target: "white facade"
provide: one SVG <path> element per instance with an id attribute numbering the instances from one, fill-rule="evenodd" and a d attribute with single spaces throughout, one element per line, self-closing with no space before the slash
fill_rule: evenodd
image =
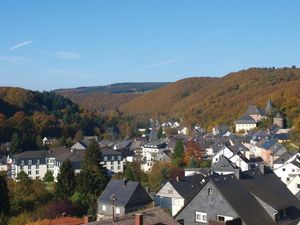
<path id="1" fill-rule="evenodd" d="M 166 198 L 170 198 L 171 200 L 171 210 L 172 216 L 176 215 L 179 210 L 183 207 L 185 202 L 183 197 L 178 193 L 170 183 L 171 182 L 167 182 L 160 190 L 156 195 L 156 197 Z"/>
<path id="2" fill-rule="evenodd" d="M 111 175 L 117 173 L 123 173 L 124 171 L 124 161 L 122 159 L 121 155 L 117 155 L 115 156 L 104 156 L 103 158 L 103 162 L 101 162 L 101 163 L 105 169 L 106 168 L 110 176 Z"/>
<path id="3" fill-rule="evenodd" d="M 214 163 L 218 162 L 221 156 L 225 156 L 226 158 L 230 158 L 234 155 L 233 152 L 227 147 L 225 146 L 215 154 L 212 158 L 212 163 Z"/>
<path id="4" fill-rule="evenodd" d="M 256 126 L 256 124 L 248 124 L 244 123 L 246 124 L 241 124 L 237 123 L 235 126 L 236 133 L 237 132 L 244 131 L 248 131 L 254 129 Z"/>
<path id="5" fill-rule="evenodd" d="M 164 147 L 160 147 L 160 145 L 158 144 L 154 144 L 148 143 L 150 144 L 144 144 L 146 145 L 142 146 L 142 154 L 143 162 L 141 166 L 141 169 L 145 172 L 149 172 L 152 168 L 154 164 L 157 154 L 161 153 L 167 149 Z"/>
<path id="6" fill-rule="evenodd" d="M 287 185 L 287 187 L 299 200 L 300 198 L 300 175 L 298 175 L 293 178 L 292 179 Z"/>
<path id="7" fill-rule="evenodd" d="M 12 170 L 14 171 L 12 174 L 12 178 L 15 179 L 17 178 L 18 174 L 22 171 L 24 171 L 28 176 L 30 178 L 34 180 L 37 179 L 43 179 L 47 171 L 47 165 L 45 164 L 30 164 L 30 162 L 29 161 L 28 165 L 23 164 L 19 165 L 13 164 L 12 166 Z"/>
<path id="8" fill-rule="evenodd" d="M 250 168 L 249 164 L 242 159 L 242 157 L 241 157 L 237 154 L 236 154 L 229 159 L 229 160 L 241 169 L 241 171 L 246 171 L 250 169 Z"/>
<path id="9" fill-rule="evenodd" d="M 289 162 L 274 170 L 274 173 L 280 178 L 283 183 L 288 184 L 295 176 L 300 175 L 300 168 L 293 164 L 294 163 Z"/>

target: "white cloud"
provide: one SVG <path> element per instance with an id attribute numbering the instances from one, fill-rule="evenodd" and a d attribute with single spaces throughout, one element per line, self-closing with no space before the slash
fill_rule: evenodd
<path id="1" fill-rule="evenodd" d="M 28 63 L 32 62 L 32 58 L 27 57 L 15 56 L 10 56 L 0 55 L 0 61 L 6 62 L 14 64 L 21 64 Z"/>
<path id="2" fill-rule="evenodd" d="M 12 51 L 18 48 L 23 47 L 25 46 L 33 43 L 33 40 L 28 40 L 30 41 L 25 41 L 17 44 L 11 47 L 10 50 Z"/>
<path id="3" fill-rule="evenodd" d="M 145 66 L 140 69 L 148 69 L 153 68 L 160 67 L 165 65 L 174 63 L 178 61 L 178 59 L 169 59 L 171 60 L 167 60 L 151 64 Z"/>
<path id="4" fill-rule="evenodd" d="M 53 56 L 59 59 L 69 60 L 78 59 L 82 58 L 82 55 L 80 53 L 67 51 L 57 51 L 53 52 L 46 52 Z"/>

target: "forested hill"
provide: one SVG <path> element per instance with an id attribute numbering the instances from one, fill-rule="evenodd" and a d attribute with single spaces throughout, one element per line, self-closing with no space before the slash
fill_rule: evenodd
<path id="1" fill-rule="evenodd" d="M 250 69 L 232 73 L 220 78 L 194 78 L 181 80 L 141 96 L 121 106 L 120 110 L 125 113 L 134 115 L 139 114 L 144 114 L 153 117 L 161 117 L 159 118 L 173 117 L 178 119 L 182 118 L 189 124 L 198 124 L 207 127 L 218 124 L 223 123 L 231 124 L 239 115 L 243 114 L 246 108 L 250 104 L 255 104 L 264 108 L 267 100 L 271 99 L 278 108 L 287 118 L 290 125 L 297 122 L 300 114 L 300 69 L 296 68 L 283 68 L 279 69 L 269 68 L 250 68 Z"/>
<path id="2" fill-rule="evenodd" d="M 88 111 L 83 109 L 79 109 L 79 106 L 67 98 L 54 92 L 40 92 L 11 87 L 0 87 L 0 148 L 2 143 L 10 142 L 10 151 L 13 152 L 30 149 L 31 150 L 43 148 L 41 139 L 45 136 L 58 139 L 55 145 L 66 146 L 71 146 L 77 140 L 81 140 L 84 135 L 96 135 L 105 137 L 109 137 L 113 133 L 106 133 L 108 128 L 112 129 L 114 135 L 118 135 L 129 136 L 135 129 L 132 120 L 128 119 L 123 119 L 119 113 L 115 112 L 110 112 L 103 114 Z"/>
<path id="3" fill-rule="evenodd" d="M 89 87 L 83 87 L 67 89 L 63 89 L 55 90 L 55 92 L 63 95 L 69 98 L 80 105 L 85 109 L 101 111 L 108 111 L 114 109 L 118 109 L 121 105 L 134 99 L 140 96 L 145 93 L 149 92 L 166 85 L 170 83 L 160 82 L 144 82 L 142 83 L 118 83 L 110 85 Z"/>

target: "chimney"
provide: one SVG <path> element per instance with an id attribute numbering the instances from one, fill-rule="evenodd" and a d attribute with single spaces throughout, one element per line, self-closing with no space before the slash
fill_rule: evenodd
<path id="1" fill-rule="evenodd" d="M 123 186 L 125 187 L 127 183 L 128 179 L 127 181 L 127 178 L 123 178 Z"/>
<path id="2" fill-rule="evenodd" d="M 142 213 L 139 213 L 135 214 L 135 225 L 143 225 L 143 214 Z"/>
<path id="3" fill-rule="evenodd" d="M 264 170 L 266 169 L 264 164 L 259 164 L 259 169 L 262 174 L 265 174 L 266 171 Z"/>
<path id="4" fill-rule="evenodd" d="M 90 217 L 88 216 L 84 216 L 83 219 L 83 224 L 89 224 L 87 223 L 91 222 Z"/>
<path id="5" fill-rule="evenodd" d="M 239 169 L 235 169 L 234 172 L 234 174 L 238 180 L 239 179 L 241 178 L 241 170 Z"/>

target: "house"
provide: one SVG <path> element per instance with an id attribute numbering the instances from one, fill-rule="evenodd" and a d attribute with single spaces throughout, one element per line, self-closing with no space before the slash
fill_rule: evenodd
<path id="1" fill-rule="evenodd" d="M 150 208 L 132 213 L 126 215 L 118 218 L 118 219 L 114 221 L 111 219 L 102 219 L 98 221 L 94 222 L 88 223 L 88 225 L 179 225 L 179 223 L 175 220 L 164 210 L 158 207 L 153 207 L 155 208 Z"/>
<path id="2" fill-rule="evenodd" d="M 267 165 L 272 166 L 273 166 L 274 161 L 277 159 L 286 152 L 287 152 L 286 148 L 279 143 L 278 142 L 276 139 L 263 139 L 257 143 L 256 146 L 256 154 L 262 158 Z"/>
<path id="3" fill-rule="evenodd" d="M 108 175 L 111 176 L 116 173 L 123 173 L 124 169 L 124 165 L 122 153 L 121 153 L 110 148 L 101 148 L 101 149 L 103 160 L 101 163 L 102 164 L 104 168 L 106 168 Z"/>
<path id="4" fill-rule="evenodd" d="M 235 172 L 240 170 L 238 166 L 232 162 L 225 156 L 222 155 L 218 161 L 216 163 L 212 164 L 211 170 L 216 173 L 222 175 L 230 174 L 234 174 Z"/>
<path id="5" fill-rule="evenodd" d="M 300 201 L 300 174 L 299 174 L 295 176 L 287 183 L 287 187 Z"/>
<path id="6" fill-rule="evenodd" d="M 86 150 L 88 147 L 89 140 L 85 141 L 78 141 L 70 148 L 73 149 L 82 150 Z"/>
<path id="7" fill-rule="evenodd" d="M 98 218 L 112 218 L 113 216 L 118 217 L 124 216 L 126 214 L 148 207 L 152 200 L 146 190 L 141 186 L 139 182 L 134 181 L 120 180 L 116 180 L 112 179 L 108 184 L 98 200 L 98 209 L 97 214 Z"/>
<path id="8" fill-rule="evenodd" d="M 190 201 L 179 211 L 175 217 L 178 222 L 191 225 L 195 224 L 224 224 L 257 225 L 296 224 L 300 219 L 300 201 L 293 195 L 273 172 L 265 167 L 260 168 L 241 173 L 239 176 L 230 175 L 214 176 L 209 178 Z"/>
<path id="9" fill-rule="evenodd" d="M 257 122 L 250 116 L 248 115 L 244 115 L 239 118 L 239 119 L 235 121 L 235 131 L 238 132 L 245 132 L 253 129 L 257 126 Z"/>
<path id="10" fill-rule="evenodd" d="M 249 116 L 255 120 L 255 122 L 258 122 L 262 120 L 262 119 L 266 119 L 267 117 L 265 110 L 257 108 L 255 105 L 249 105 L 246 111 L 245 115 Z"/>
<path id="11" fill-rule="evenodd" d="M 149 141 L 142 146 L 142 160 L 141 169 L 146 172 L 150 171 L 153 165 L 154 165 L 155 159 L 158 153 L 160 153 L 166 150 L 166 146 L 165 142 L 157 141 Z"/>
<path id="12" fill-rule="evenodd" d="M 203 184 L 205 180 L 205 176 L 201 174 L 195 174 L 197 175 L 188 176 L 169 180 L 158 192 L 154 197 L 154 201 L 156 206 L 160 206 L 161 208 L 165 208 L 170 211 L 172 216 L 176 215 L 179 210 L 183 207 L 185 203 L 191 200 L 194 195 L 200 188 Z"/>
<path id="13" fill-rule="evenodd" d="M 293 160 L 288 160 L 287 162 L 280 166 L 275 169 L 274 168 L 274 172 L 282 181 L 284 183 L 287 185 L 295 176 L 300 175 L 300 157 L 298 153 L 295 158 L 294 156 L 292 159 Z"/>
<path id="14" fill-rule="evenodd" d="M 71 150 L 66 149 L 62 149 L 59 151 L 60 150 L 56 151 L 58 152 L 52 151 L 51 158 L 47 158 L 48 162 L 47 164 L 49 165 L 50 164 L 51 166 L 51 159 L 55 158 L 54 159 L 54 169 L 53 173 L 54 179 L 56 182 L 60 169 L 60 168 L 64 161 L 69 160 L 70 160 L 72 166 L 75 172 L 75 174 L 79 174 L 81 170 L 81 165 L 84 158 L 85 150 L 81 149 L 69 149 Z M 51 171 L 52 170 L 48 168 L 48 170 L 50 170 Z"/>

